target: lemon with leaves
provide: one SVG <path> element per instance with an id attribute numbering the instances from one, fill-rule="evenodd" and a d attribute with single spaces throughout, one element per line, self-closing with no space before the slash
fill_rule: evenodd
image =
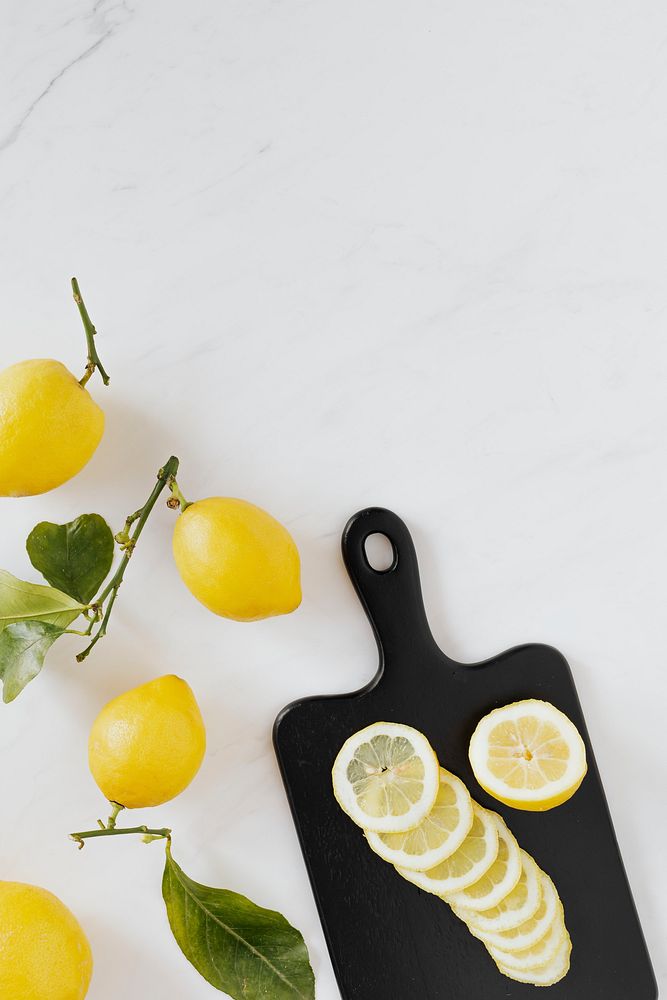
<path id="1" fill-rule="evenodd" d="M 74 297 L 83 321 L 88 347 L 88 360 L 83 377 L 79 380 L 59 361 L 51 359 L 33 359 L 20 362 L 0 371 L 0 496 L 21 496 L 41 494 L 60 486 L 81 471 L 96 450 L 104 432 L 104 414 L 85 387 L 96 368 L 107 385 L 109 378 L 98 357 L 94 342 L 95 330 L 82 299 L 76 279 L 71 279 Z"/>
<path id="2" fill-rule="evenodd" d="M 251 621 L 293 612 L 301 603 L 300 563 L 298 550 L 289 532 L 274 518 L 264 510 L 244 500 L 224 497 L 211 497 L 193 503 L 181 502 L 182 511 L 176 522 L 173 538 L 173 552 L 178 570 L 187 587 L 200 602 L 217 615 L 240 621 Z"/>
<path id="3" fill-rule="evenodd" d="M 104 707 L 93 724 L 89 739 L 89 764 L 92 775 L 106 798 L 124 808 L 141 808 L 159 805 L 172 799 L 183 791 L 194 778 L 202 762 L 206 746 L 206 733 L 201 713 L 191 688 L 184 680 L 173 675 L 166 675 L 121 694 Z"/>
<path id="4" fill-rule="evenodd" d="M 56 896 L 44 889 L 23 883 L 0 881 L 0 997 L 10 1000 L 82 1000 L 87 994 L 92 975 L 93 963 L 91 948 L 80 925 L 72 913 Z"/>

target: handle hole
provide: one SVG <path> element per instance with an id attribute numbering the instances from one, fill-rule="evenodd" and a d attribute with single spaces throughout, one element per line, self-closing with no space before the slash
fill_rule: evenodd
<path id="1" fill-rule="evenodd" d="M 393 544 L 387 535 L 380 532 L 376 532 L 369 535 L 364 542 L 364 553 L 369 566 L 375 571 L 379 573 L 386 573 L 393 569 L 397 563 L 397 554 Z"/>

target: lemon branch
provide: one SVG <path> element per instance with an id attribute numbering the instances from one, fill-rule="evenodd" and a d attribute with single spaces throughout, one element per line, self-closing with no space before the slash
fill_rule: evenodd
<path id="1" fill-rule="evenodd" d="M 91 320 L 80 292 L 77 279 L 73 276 L 71 283 L 74 300 L 78 308 L 84 327 L 87 343 L 87 361 L 84 374 L 79 383 L 83 388 L 97 368 L 105 386 L 109 384 L 110 379 L 101 362 L 95 344 L 96 329 Z"/>
<path id="2" fill-rule="evenodd" d="M 111 801 L 112 812 L 108 819 L 106 824 L 101 820 L 97 819 L 98 829 L 77 832 L 70 834 L 70 839 L 76 842 L 79 849 L 84 848 L 85 840 L 94 838 L 132 834 L 141 834 L 145 843 L 149 843 L 155 840 L 164 839 L 171 841 L 171 829 L 165 828 L 150 828 L 144 825 L 119 829 L 116 825 L 118 815 L 126 808 L 116 801 Z"/>
<path id="3" fill-rule="evenodd" d="M 171 840 L 171 829 L 165 828 L 151 828 L 144 825 L 140 826 L 124 828 L 108 827 L 104 827 L 87 831 L 76 832 L 69 835 L 72 840 L 76 843 L 80 850 L 83 848 L 87 839 L 111 836 L 117 836 L 131 834 L 138 834 L 142 835 L 142 839 L 147 843 L 160 839 Z"/>
<path id="4" fill-rule="evenodd" d="M 125 527 L 115 537 L 124 553 L 116 571 L 107 585 L 91 606 L 95 623 L 100 623 L 89 644 L 76 658 L 79 663 L 87 657 L 95 645 L 106 633 L 108 622 L 129 562 L 139 537 L 150 514 L 164 488 L 172 485 L 179 465 L 179 459 L 172 455 L 165 466 L 158 471 L 156 484 L 144 506 L 126 518 Z"/>

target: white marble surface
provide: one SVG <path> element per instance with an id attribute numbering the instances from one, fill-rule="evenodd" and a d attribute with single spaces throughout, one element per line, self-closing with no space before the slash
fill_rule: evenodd
<path id="1" fill-rule="evenodd" d="M 339 533 L 349 513 L 371 502 L 393 507 L 409 521 L 420 551 L 427 604 L 437 639 L 457 657 L 474 660 L 526 639 L 555 643 L 572 661 L 660 984 L 667 988 L 667 804 L 665 798 L 667 415 L 667 13 L 663 3 L 397 0 L 189 0 L 3 0 L 0 10 L 0 332 L 3 364 L 31 356 L 55 356 L 80 370 L 83 340 L 67 284 L 76 272 L 100 332 L 99 349 L 114 381 L 93 391 L 109 417 L 104 443 L 83 475 L 49 496 L 2 503 L 2 567 L 29 576 L 22 540 L 34 523 L 99 509 L 116 527 L 148 494 L 155 469 L 173 452 L 181 456 L 183 489 L 192 497 L 225 492 L 263 504 L 290 526 L 302 551 L 305 600 L 298 614 L 248 627 L 214 618 L 188 596 L 169 555 L 172 513 L 160 508 L 150 523 L 119 599 L 110 634 L 84 666 L 73 664 L 76 642 L 55 649 L 43 676 L 0 715 L 1 877 L 37 882 L 61 894 L 87 927 L 97 960 L 91 1000 L 146 996 L 177 1000 L 215 995 L 186 963 L 169 935 L 160 895 L 161 849 L 118 839 L 76 852 L 65 835 L 92 822 L 104 807 L 86 766 L 86 731 L 105 699 L 159 673 L 177 671 L 192 683 L 208 722 L 210 750 L 199 778 L 180 799 L 140 818 L 174 826 L 176 855 L 194 878 L 235 888 L 285 912 L 306 934 L 317 975 L 319 1000 L 337 1000 L 337 992 L 269 741 L 276 711 L 297 695 L 357 688 L 375 672 L 375 646 L 339 559 Z"/>

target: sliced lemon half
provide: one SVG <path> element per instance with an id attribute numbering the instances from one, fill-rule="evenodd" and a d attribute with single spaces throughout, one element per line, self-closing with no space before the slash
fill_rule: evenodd
<path id="1" fill-rule="evenodd" d="M 563 803 L 574 794 L 582 782 L 587 770 L 585 745 L 576 727 L 567 716 L 550 703 L 537 700 L 524 700 L 492 711 L 480 721 L 470 741 L 469 758 L 477 781 L 493 797 L 514 808 L 533 811 L 546 811 Z"/>
<path id="2" fill-rule="evenodd" d="M 492 946 L 488 947 L 489 952 L 496 963 L 505 967 L 521 971 L 532 970 L 548 964 L 555 958 L 565 938 L 566 930 L 562 914 L 558 913 L 546 935 L 532 947 L 513 952 L 504 951 Z"/>
<path id="3" fill-rule="evenodd" d="M 486 910 L 499 904 L 516 886 L 522 874 L 522 861 L 520 848 L 516 840 L 500 816 L 490 811 L 493 822 L 496 826 L 499 840 L 499 850 L 495 861 L 479 880 L 458 892 L 444 896 L 447 902 L 468 909 L 478 911 Z"/>
<path id="4" fill-rule="evenodd" d="M 535 969 L 522 971 L 503 965 L 498 965 L 499 970 L 502 974 L 515 981 L 526 983 L 536 986 L 551 986 L 562 980 L 569 971 L 572 946 L 570 938 L 566 931 L 565 936 L 554 958 L 547 964 Z"/>
<path id="5" fill-rule="evenodd" d="M 542 894 L 540 904 L 534 916 L 517 927 L 509 930 L 498 932 L 485 932 L 469 925 L 470 932 L 489 947 L 495 947 L 506 952 L 521 951 L 530 948 L 537 943 L 546 935 L 557 916 L 563 917 L 563 908 L 552 880 L 546 873 L 540 870 L 540 878 Z"/>
<path id="6" fill-rule="evenodd" d="M 341 807 L 355 823 L 366 830 L 382 833 L 404 832 L 412 829 L 424 820 L 434 805 L 440 784 L 440 770 L 437 758 L 426 737 L 416 729 L 402 724 L 378 722 L 356 733 L 347 739 L 335 760 L 332 773 L 334 794 Z"/>
<path id="7" fill-rule="evenodd" d="M 371 848 L 386 861 L 408 869 L 420 871 L 430 869 L 452 855 L 461 845 L 470 831 L 473 821 L 472 801 L 465 784 L 457 777 L 441 767 L 439 790 L 433 807 L 424 820 L 412 830 L 398 833 L 378 833 L 366 830 L 366 838 Z"/>
<path id="8" fill-rule="evenodd" d="M 506 897 L 496 906 L 483 911 L 477 911 L 453 905 L 453 910 L 469 927 L 488 932 L 508 930 L 518 926 L 535 915 L 540 905 L 541 897 L 540 870 L 534 861 L 525 851 L 521 850 L 522 870 L 518 883 Z"/>
<path id="9" fill-rule="evenodd" d="M 426 871 L 416 871 L 396 866 L 398 873 L 409 881 L 428 892 L 438 895 L 459 890 L 481 878 L 496 859 L 499 848 L 499 839 L 496 825 L 493 819 L 493 814 L 472 801 L 473 817 L 472 827 L 459 849 L 438 865 Z"/>

